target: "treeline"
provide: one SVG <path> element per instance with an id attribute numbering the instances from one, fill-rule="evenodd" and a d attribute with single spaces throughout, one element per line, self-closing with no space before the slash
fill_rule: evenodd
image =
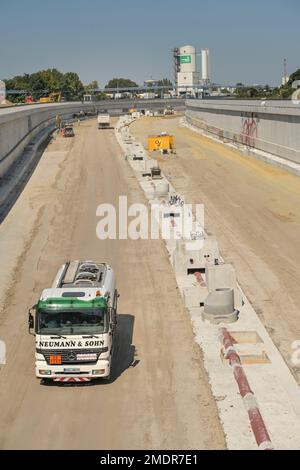
<path id="1" fill-rule="evenodd" d="M 288 98 L 292 95 L 295 90 L 292 87 L 292 83 L 295 81 L 300 80 L 300 68 L 290 75 L 289 80 L 287 84 L 281 87 L 280 91 L 283 98 Z"/>
<path id="2" fill-rule="evenodd" d="M 8 99 L 13 102 L 23 102 L 26 97 L 32 96 L 34 102 L 44 96 L 48 96 L 52 93 L 61 93 L 62 97 L 67 101 L 79 100 L 84 99 L 82 95 L 92 93 L 95 100 L 107 99 L 107 93 L 94 91 L 99 88 L 99 83 L 95 80 L 85 86 L 80 79 L 77 73 L 71 72 L 63 73 L 54 68 L 40 71 L 30 74 L 18 75 L 12 78 L 4 80 L 8 94 Z M 138 87 L 137 83 L 127 78 L 114 78 L 107 83 L 106 88 L 131 88 Z M 171 89 L 173 84 L 167 79 L 162 79 L 157 84 L 161 86 L 167 86 Z M 24 94 L 10 94 L 9 91 L 21 91 L 24 90 Z"/>
<path id="3" fill-rule="evenodd" d="M 243 87 L 243 84 L 239 83 L 237 84 L 236 93 L 235 93 L 238 98 L 258 98 L 265 97 L 269 99 L 287 99 L 291 97 L 294 91 L 292 87 L 292 83 L 297 80 L 300 80 L 300 69 L 291 74 L 287 83 L 287 84 L 280 86 L 281 87 L 272 88 L 267 84 L 264 88 L 258 87 Z"/>
<path id="4" fill-rule="evenodd" d="M 138 84 L 137 84 L 133 81 L 129 79 L 121 78 L 115 78 L 111 80 L 110 80 L 106 86 L 104 87 L 107 88 L 129 88 L 138 87 Z"/>
<path id="5" fill-rule="evenodd" d="M 16 76 L 10 79 L 4 80 L 6 85 L 6 90 L 24 90 L 24 94 L 28 95 L 28 94 L 32 95 L 34 99 L 38 99 L 51 93 L 57 92 L 61 92 L 66 100 L 74 100 L 81 99 L 85 89 L 77 73 L 71 72 L 63 73 L 54 68 L 36 72 L 31 74 L 25 74 L 21 76 Z M 24 95 L 9 95 L 9 99 L 15 101 L 21 101 L 24 99 Z"/>

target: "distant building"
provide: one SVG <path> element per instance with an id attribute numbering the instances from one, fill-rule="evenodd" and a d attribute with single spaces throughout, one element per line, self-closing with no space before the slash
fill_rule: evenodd
<path id="1" fill-rule="evenodd" d="M 282 86 L 284 86 L 288 83 L 289 79 L 289 77 L 290 76 L 286 75 L 282 77 Z"/>
<path id="2" fill-rule="evenodd" d="M 83 97 L 84 102 L 88 102 L 93 101 L 93 97 L 92 94 L 84 94 Z"/>
<path id="3" fill-rule="evenodd" d="M 144 87 L 151 88 L 159 86 L 159 80 L 150 79 L 145 81 L 144 82 Z"/>

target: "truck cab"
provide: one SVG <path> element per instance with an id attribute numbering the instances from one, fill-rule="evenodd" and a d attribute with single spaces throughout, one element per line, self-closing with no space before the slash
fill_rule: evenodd
<path id="1" fill-rule="evenodd" d="M 62 136 L 67 138 L 68 137 L 74 137 L 75 135 L 73 125 L 74 124 L 66 123 L 62 129 L 61 132 Z"/>
<path id="2" fill-rule="evenodd" d="M 115 276 L 111 267 L 104 263 L 98 263 L 91 261 L 71 261 L 62 266 L 57 275 L 51 288 L 44 290 L 38 302 L 29 313 L 29 331 L 34 332 L 36 345 L 35 360 L 35 367 L 36 377 L 40 379 L 48 379 L 58 382 L 88 382 L 96 378 L 110 379 L 117 324 L 117 309 L 118 293 L 115 286 Z"/>

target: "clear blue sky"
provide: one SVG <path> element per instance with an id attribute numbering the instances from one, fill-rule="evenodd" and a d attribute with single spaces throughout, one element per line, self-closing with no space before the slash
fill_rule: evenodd
<path id="1" fill-rule="evenodd" d="M 105 85 L 108 80 L 116 76 L 130 78 L 142 84 L 143 79 L 168 77 L 173 80 L 173 69 L 171 51 L 173 47 L 190 44 L 198 48 L 207 47 L 211 50 L 212 75 L 214 82 L 233 83 L 240 81 L 245 83 L 278 84 L 283 73 L 283 58 L 287 57 L 289 73 L 300 67 L 300 0 L 159 0 L 83 0 L 0 0 L 0 78 L 8 78 L 16 74 L 30 73 L 44 68 L 55 67 L 64 72 L 77 71 L 84 83 L 97 79 L 100 85 Z"/>

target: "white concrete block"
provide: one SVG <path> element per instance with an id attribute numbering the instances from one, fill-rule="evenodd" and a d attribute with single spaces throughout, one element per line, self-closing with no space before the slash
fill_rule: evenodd
<path id="1" fill-rule="evenodd" d="M 198 285 L 194 287 L 188 287 L 183 289 L 183 299 L 186 307 L 188 308 L 199 307 L 200 309 L 200 303 L 203 303 L 207 297 L 208 293 L 208 291 L 206 287 L 202 287 Z"/>
<path id="2" fill-rule="evenodd" d="M 220 256 L 217 240 L 213 237 L 208 237 L 203 240 L 179 240 L 176 246 L 176 250 L 174 253 L 174 265 L 177 272 L 186 273 L 187 275 L 189 270 L 204 270 L 207 265 L 214 265 L 215 260 L 219 260 Z"/>

